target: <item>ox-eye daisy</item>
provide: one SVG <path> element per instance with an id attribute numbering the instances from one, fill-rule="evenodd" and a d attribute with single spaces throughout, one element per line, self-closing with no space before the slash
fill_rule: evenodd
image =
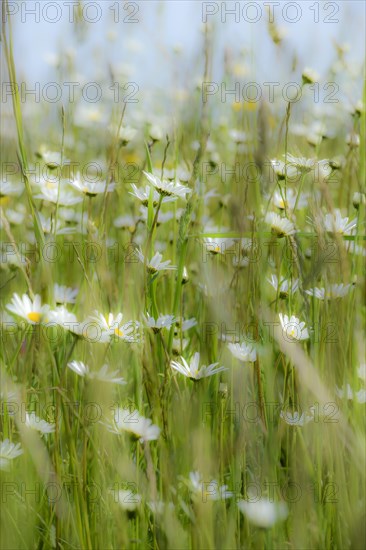
<path id="1" fill-rule="evenodd" d="M 95 372 L 91 371 L 88 365 L 80 361 L 74 361 L 69 362 L 67 366 L 77 374 L 82 377 L 96 380 L 106 382 L 122 385 L 126 384 L 125 380 L 121 377 L 118 377 L 119 371 L 117 370 L 108 372 L 108 365 L 103 365 L 99 371 Z"/>
<path id="2" fill-rule="evenodd" d="M 145 175 L 149 182 L 156 190 L 161 196 L 166 197 L 179 197 L 184 198 L 187 194 L 191 193 L 191 189 L 182 185 L 178 182 L 162 180 L 156 176 L 150 173 L 144 171 L 144 176 Z"/>
<path id="3" fill-rule="evenodd" d="M 133 191 L 128 193 L 135 197 L 141 202 L 143 206 L 147 207 L 149 202 L 150 193 L 151 187 L 148 185 L 146 185 L 145 189 L 139 189 L 135 184 L 131 184 Z M 157 206 L 159 202 L 159 193 L 153 188 L 153 207 Z M 165 203 L 174 201 L 176 199 L 173 197 L 165 197 L 162 199 L 162 203 Z"/>
<path id="4" fill-rule="evenodd" d="M 17 293 L 15 293 L 10 304 L 7 304 L 7 309 L 16 315 L 23 318 L 30 324 L 37 324 L 41 323 L 42 319 L 45 314 L 49 309 L 48 305 L 41 305 L 41 297 L 37 294 L 32 301 L 27 294 L 23 294 L 21 299 Z"/>
<path id="5" fill-rule="evenodd" d="M 247 518 L 253 524 L 263 528 L 271 528 L 276 522 L 287 519 L 288 509 L 286 503 L 282 502 L 277 503 L 273 502 L 269 499 L 263 498 L 259 499 L 257 498 L 254 500 L 238 500 L 238 508 Z"/>
<path id="6" fill-rule="evenodd" d="M 144 320 L 147 327 L 152 329 L 154 332 L 158 333 L 164 328 L 170 329 L 173 324 L 177 321 L 173 315 L 159 315 L 159 317 L 155 319 L 155 318 L 151 316 L 147 313 L 146 318 L 144 315 Z"/>
<path id="7" fill-rule="evenodd" d="M 223 366 L 217 367 L 218 363 L 214 363 L 207 366 L 203 365 L 199 366 L 200 354 L 199 352 L 196 352 L 191 360 L 190 365 L 182 356 L 181 359 L 182 362 L 171 361 L 171 367 L 175 370 L 187 377 L 193 380 L 198 380 L 207 377 L 211 376 L 227 369 L 227 368 Z"/>
<path id="8" fill-rule="evenodd" d="M 279 292 L 279 298 L 283 299 L 287 298 L 290 292 L 293 293 L 297 291 L 299 284 L 299 279 L 295 279 L 292 281 L 285 279 L 281 279 L 279 283 L 277 275 L 271 274 L 271 278 L 267 278 L 267 280 L 276 291 Z"/>
<path id="9" fill-rule="evenodd" d="M 117 408 L 115 411 L 112 425 L 107 425 L 107 428 L 112 432 L 118 434 L 122 432 L 127 432 L 139 438 L 140 442 L 149 441 L 158 439 L 160 432 L 160 428 L 153 424 L 151 420 L 141 416 L 137 410 L 131 411 L 128 409 Z"/>
<path id="10" fill-rule="evenodd" d="M 280 238 L 280 237 L 289 236 L 295 234 L 296 230 L 294 224 L 290 220 L 285 217 L 280 217 L 277 213 L 269 212 L 265 217 L 265 222 L 270 225 L 272 233 L 276 235 Z"/>
<path id="11" fill-rule="evenodd" d="M 29 428 L 38 431 L 42 434 L 47 434 L 55 432 L 55 424 L 48 423 L 48 422 L 36 416 L 35 412 L 26 412 L 25 419 L 25 425 Z"/>
<path id="12" fill-rule="evenodd" d="M 324 218 L 324 225 L 327 232 L 332 233 L 337 233 L 341 235 L 352 235 L 357 224 L 357 219 L 350 221 L 348 216 L 343 218 L 339 209 L 335 209 L 333 213 L 327 213 Z"/>
<path id="13" fill-rule="evenodd" d="M 320 288 L 316 287 L 305 291 L 308 295 L 313 296 L 319 300 L 334 299 L 343 297 L 347 295 L 352 285 L 350 284 L 345 285 L 343 284 L 333 284 L 326 288 Z"/>
<path id="14" fill-rule="evenodd" d="M 162 255 L 160 252 L 156 252 L 156 254 L 149 260 L 146 259 L 146 268 L 151 274 L 155 274 L 159 271 L 168 270 L 175 270 L 177 266 L 170 266 L 171 260 L 169 260 L 162 262 Z M 145 258 L 141 250 L 137 250 L 136 252 L 140 262 L 145 263 Z"/>
<path id="15" fill-rule="evenodd" d="M 137 325 L 131 321 L 129 321 L 122 325 L 123 314 L 119 313 L 115 315 L 111 313 L 104 315 L 95 310 L 95 316 L 91 316 L 90 319 L 94 321 L 98 324 L 102 331 L 108 333 L 110 337 L 116 336 L 119 339 L 129 342 L 132 342 L 136 340 L 134 333 Z"/>
<path id="16" fill-rule="evenodd" d="M 0 470 L 7 470 L 10 465 L 10 461 L 14 459 L 23 453 L 20 443 L 14 444 L 8 439 L 4 439 L 6 440 L 0 442 Z"/>
<path id="17" fill-rule="evenodd" d="M 293 316 L 289 317 L 280 313 L 279 316 L 280 321 L 283 332 L 285 333 L 288 339 L 293 340 L 304 340 L 309 338 L 309 334 L 307 329 L 305 326 L 305 322 L 301 322 L 297 317 Z"/>
<path id="18" fill-rule="evenodd" d="M 112 192 L 115 188 L 115 183 L 111 183 L 107 184 L 107 182 L 103 181 L 90 181 L 81 179 L 80 173 L 77 173 L 76 177 L 68 182 L 69 184 L 78 191 L 83 192 L 86 196 L 93 197 L 99 194 L 103 194 L 106 192 Z"/>
<path id="19" fill-rule="evenodd" d="M 54 298 L 56 303 L 59 304 L 67 304 L 65 303 L 73 304 L 76 302 L 76 298 L 78 293 L 78 289 L 68 287 L 60 285 L 59 286 L 56 282 L 54 285 Z"/>
<path id="20" fill-rule="evenodd" d="M 249 345 L 244 342 L 240 343 L 228 343 L 228 347 L 233 356 L 241 361 L 246 362 L 255 362 L 257 357 L 256 350 L 252 345 Z"/>

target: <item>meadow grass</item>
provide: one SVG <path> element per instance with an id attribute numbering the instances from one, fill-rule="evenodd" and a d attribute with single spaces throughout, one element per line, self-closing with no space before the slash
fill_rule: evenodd
<path id="1" fill-rule="evenodd" d="M 172 123 L 160 133 L 144 120 L 132 140 L 126 133 L 135 105 L 113 105 L 108 129 L 79 124 L 73 119 L 73 104 L 56 111 L 56 122 L 47 129 L 23 116 L 19 92 L 12 95 L 14 132 L 2 143 L 2 163 L 16 163 L 18 170 L 1 193 L 2 260 L 1 265 L 2 338 L 1 361 L 1 548 L 158 549 L 360 549 L 365 547 L 365 155 L 365 98 L 354 97 L 351 112 L 337 104 L 336 133 L 326 133 L 334 113 L 321 117 L 325 127 L 314 146 L 307 133 L 300 136 L 292 129 L 296 118 L 305 113 L 308 126 L 317 118 L 309 101 L 309 83 L 303 78 L 301 107 L 289 102 L 222 105 L 218 97 L 202 102 L 202 90 L 193 92 Z M 10 27 L 3 23 L 4 54 L 10 82 L 17 82 Z M 212 37 L 207 29 L 202 56 L 202 82 L 210 81 Z M 95 160 L 102 168 L 95 187 L 91 172 L 78 175 L 70 169 L 68 158 L 83 167 Z M 66 191 L 82 201 L 65 207 L 61 198 Z M 147 193 L 143 201 L 131 195 L 131 182 Z M 27 295 L 29 308 L 14 302 L 14 294 Z M 228 106 L 226 122 L 220 123 L 217 113 Z M 55 192 L 56 200 L 47 199 L 47 189 Z M 347 77 L 347 63 L 342 64 L 342 78 Z M 195 369 L 204 365 L 226 370 Z M 41 179 L 35 177 L 35 167 L 41 167 Z M 45 309 L 33 301 L 38 294 Z M 54 288 L 65 284 L 69 291 Z"/>

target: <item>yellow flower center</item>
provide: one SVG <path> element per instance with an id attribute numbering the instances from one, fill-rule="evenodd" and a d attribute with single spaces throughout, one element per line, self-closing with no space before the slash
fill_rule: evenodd
<path id="1" fill-rule="evenodd" d="M 40 322 L 41 318 L 41 314 L 38 312 L 31 312 L 27 314 L 28 319 L 33 322 L 38 323 Z"/>
<path id="2" fill-rule="evenodd" d="M 122 332 L 119 328 L 116 328 L 114 331 L 117 336 L 122 337 L 124 336 L 123 330 Z"/>

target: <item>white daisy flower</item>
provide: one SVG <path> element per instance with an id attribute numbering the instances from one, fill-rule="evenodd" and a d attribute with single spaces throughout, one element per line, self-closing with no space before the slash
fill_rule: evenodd
<path id="1" fill-rule="evenodd" d="M 333 213 L 327 213 L 324 218 L 324 225 L 326 230 L 330 233 L 337 233 L 341 235 L 349 235 L 353 234 L 355 229 L 357 225 L 357 220 L 355 219 L 349 222 L 349 217 L 345 217 L 343 218 L 339 209 L 335 209 Z"/>
<path id="2" fill-rule="evenodd" d="M 270 528 L 278 522 L 286 519 L 288 515 L 288 509 L 286 503 L 283 502 L 277 503 L 272 502 L 268 499 L 262 498 L 259 500 L 254 501 L 240 500 L 238 502 L 238 508 L 247 518 L 253 524 L 263 528 Z"/>
<path id="3" fill-rule="evenodd" d="M 142 501 L 142 497 L 138 493 L 134 493 L 130 490 L 121 490 L 117 491 L 110 491 L 114 496 L 115 500 L 123 510 L 125 510 L 128 512 L 133 512 L 138 508 Z"/>
<path id="4" fill-rule="evenodd" d="M 228 485 L 220 485 L 215 479 L 208 482 L 203 481 L 199 472 L 195 471 L 189 473 L 189 487 L 196 497 L 201 496 L 203 502 L 207 502 L 207 500 L 215 501 L 224 500 L 232 497 L 234 494 L 233 492 L 228 490 Z"/>
<path id="5" fill-rule="evenodd" d="M 108 430 L 115 434 L 119 434 L 123 432 L 127 432 L 139 438 L 140 442 L 157 440 L 160 434 L 160 428 L 152 423 L 152 420 L 141 416 L 137 410 L 131 411 L 128 409 L 117 408 L 115 411 L 112 425 L 107 425 Z"/>
<path id="6" fill-rule="evenodd" d="M 79 337 L 91 343 L 102 343 L 102 344 L 110 342 L 110 336 L 108 332 L 102 330 L 99 324 L 94 319 L 94 321 L 88 318 L 81 322 L 78 322 L 74 325 L 70 325 L 70 329 L 68 329 Z"/>
<path id="7" fill-rule="evenodd" d="M 346 144 L 351 148 L 358 148 L 360 145 L 360 135 L 354 132 L 347 134 L 346 139 Z"/>
<path id="8" fill-rule="evenodd" d="M 154 124 L 150 126 L 149 131 L 149 136 L 154 142 L 158 141 L 161 141 L 163 138 L 163 133 L 162 129 L 159 125 L 155 124 Z"/>
<path id="9" fill-rule="evenodd" d="M 276 213 L 270 212 L 265 217 L 265 222 L 270 225 L 272 233 L 276 235 L 280 238 L 286 236 L 292 235 L 296 233 L 295 225 L 288 219 L 280 216 Z"/>
<path id="10" fill-rule="evenodd" d="M 24 185 L 20 183 L 21 184 L 17 184 L 10 181 L 4 180 L 6 181 L 0 180 L 0 198 L 8 196 L 19 196 L 23 190 L 24 189 Z"/>
<path id="11" fill-rule="evenodd" d="M 308 202 L 307 196 L 301 193 L 298 200 L 297 199 L 298 195 L 292 188 L 287 188 L 286 193 L 284 189 L 281 195 L 280 191 L 275 191 L 274 195 L 272 200 L 275 207 L 279 208 L 281 210 L 289 209 L 290 210 L 294 210 L 297 201 L 297 205 L 296 208 L 299 209 L 303 208 L 307 206 Z"/>
<path id="12" fill-rule="evenodd" d="M 91 316 L 90 319 L 96 321 L 99 326 L 100 326 L 101 330 L 109 334 L 110 338 L 114 336 L 118 338 L 127 342 L 136 342 L 135 330 L 138 324 L 130 321 L 122 325 L 123 314 L 119 312 L 116 316 L 112 313 L 107 314 L 109 315 L 104 315 L 95 310 L 95 316 Z"/>
<path id="13" fill-rule="evenodd" d="M 305 322 L 301 322 L 297 317 L 293 316 L 289 317 L 280 313 L 279 317 L 282 329 L 288 339 L 293 340 L 304 340 L 309 338 L 309 334 L 307 329 L 305 326 Z"/>
<path id="14" fill-rule="evenodd" d="M 218 367 L 216 366 L 220 363 L 214 363 L 207 366 L 203 365 L 199 366 L 200 354 L 199 352 L 196 352 L 188 365 L 187 361 L 181 356 L 181 363 L 175 361 L 171 361 L 171 367 L 183 375 L 193 380 L 197 380 L 214 375 L 221 371 L 228 370 L 227 368 L 222 366 Z"/>
<path id="15" fill-rule="evenodd" d="M 107 184 L 107 182 L 92 181 L 82 180 L 79 172 L 73 180 L 69 180 L 69 184 L 78 191 L 84 193 L 86 196 L 93 197 L 99 194 L 103 194 L 107 191 L 108 193 L 113 191 L 115 188 L 115 183 L 111 183 Z"/>
<path id="16" fill-rule="evenodd" d="M 95 380 L 122 385 L 126 384 L 126 381 L 122 377 L 118 377 L 119 371 L 117 370 L 108 372 L 108 365 L 103 365 L 99 371 L 95 372 L 90 371 L 89 366 L 82 362 L 73 360 L 75 361 L 69 362 L 67 366 L 77 374 L 82 377 L 87 378 L 91 380 Z"/>
<path id="17" fill-rule="evenodd" d="M 316 287 L 312 289 L 306 290 L 305 293 L 316 298 L 320 300 L 327 300 L 339 298 L 346 296 L 349 292 L 352 287 L 351 283 L 346 285 L 342 284 L 333 284 L 326 288 L 320 288 Z"/>
<path id="18" fill-rule="evenodd" d="M 139 222 L 139 218 L 137 216 L 127 215 L 123 215 L 116 218 L 113 223 L 114 227 L 123 229 L 127 229 L 131 232 L 133 233 L 136 229 L 137 223 Z"/>
<path id="19" fill-rule="evenodd" d="M 42 145 L 39 150 L 37 154 L 40 158 L 44 161 L 48 168 L 53 169 L 59 166 L 69 164 L 71 160 L 64 158 L 62 160 L 62 156 L 60 152 L 56 152 L 48 150 L 45 145 Z"/>
<path id="20" fill-rule="evenodd" d="M 312 68 L 306 67 L 303 70 L 302 74 L 302 78 L 303 84 L 314 84 L 315 82 L 319 82 L 319 76 Z"/>
<path id="21" fill-rule="evenodd" d="M 289 153 L 287 153 L 286 160 L 290 165 L 292 165 L 303 174 L 307 173 L 314 169 L 317 163 L 317 161 L 315 158 L 297 157 Z"/>
<path id="22" fill-rule="evenodd" d="M 206 237 L 203 243 L 207 251 L 214 255 L 220 254 L 225 255 L 226 250 L 232 246 L 234 242 L 231 238 L 210 237 Z"/>
<path id="23" fill-rule="evenodd" d="M 284 180 L 287 175 L 287 179 L 291 180 L 295 180 L 298 176 L 299 172 L 296 167 L 292 164 L 286 163 L 284 161 L 276 159 L 271 159 L 271 165 L 276 175 L 279 180 Z"/>
<path id="24" fill-rule="evenodd" d="M 135 184 L 131 184 L 133 191 L 128 193 L 135 197 L 142 203 L 143 206 L 147 207 L 149 202 L 150 192 L 151 187 L 148 185 L 146 185 L 145 189 L 139 189 Z M 153 206 L 156 207 L 159 202 L 159 193 L 153 188 Z M 162 203 L 172 202 L 175 201 L 175 197 L 165 197 L 162 199 Z"/>
<path id="25" fill-rule="evenodd" d="M 341 388 L 336 387 L 336 393 L 338 397 L 342 398 L 346 397 L 349 400 L 354 400 L 361 404 L 362 404 L 366 403 L 366 389 L 361 389 L 358 391 L 354 391 L 349 384 L 346 385 Z"/>
<path id="26" fill-rule="evenodd" d="M 363 207 L 366 203 L 366 193 L 356 192 L 353 194 L 352 203 L 355 209 L 359 209 L 360 205 L 363 205 Z"/>
<path id="27" fill-rule="evenodd" d="M 171 260 L 169 260 L 162 262 L 162 253 L 156 252 L 149 262 L 149 260 L 146 261 L 146 266 L 149 273 L 154 274 L 160 271 L 169 270 L 175 270 L 177 266 L 170 266 Z M 141 250 L 137 249 L 136 253 L 141 263 L 145 263 L 145 258 Z"/>
<path id="28" fill-rule="evenodd" d="M 159 315 L 159 316 L 156 320 L 151 316 L 147 313 L 147 317 L 143 316 L 147 328 L 151 328 L 156 333 L 163 329 L 163 328 L 170 329 L 171 327 L 176 321 L 175 317 L 172 315 Z"/>
<path id="29" fill-rule="evenodd" d="M 301 414 L 300 413 L 296 411 L 292 412 L 286 411 L 281 411 L 280 416 L 287 424 L 292 425 L 304 426 L 306 424 L 314 420 L 314 416 L 311 414 L 306 414 L 305 412 Z"/>
<path id="30" fill-rule="evenodd" d="M 76 302 L 76 298 L 78 294 L 79 290 L 76 288 L 67 287 L 56 283 L 54 285 L 54 299 L 57 304 L 67 304 L 65 303 L 73 304 Z"/>
<path id="31" fill-rule="evenodd" d="M 299 279 L 294 279 L 291 284 L 291 280 L 283 279 L 279 283 L 277 276 L 272 273 L 271 278 L 267 278 L 267 280 L 275 290 L 277 292 L 279 292 L 279 298 L 283 299 L 287 298 L 290 292 L 294 293 L 298 290 L 299 284 Z"/>
<path id="32" fill-rule="evenodd" d="M 121 126 L 118 135 L 119 139 L 123 145 L 125 145 L 134 139 L 137 133 L 136 129 L 129 126 Z M 116 129 L 113 129 L 115 134 Z"/>
<path id="33" fill-rule="evenodd" d="M 8 439 L 4 439 L 6 440 L 0 442 L 0 470 L 8 470 L 10 466 L 10 461 L 23 454 L 20 443 L 14 444 Z"/>
<path id="34" fill-rule="evenodd" d="M 75 197 L 72 192 L 68 191 L 63 187 L 60 186 L 59 190 L 57 185 L 54 187 L 44 187 L 40 193 L 34 196 L 34 198 L 44 200 L 51 203 L 58 204 L 62 206 L 69 206 L 77 204 L 83 201 L 82 197 Z"/>
<path id="35" fill-rule="evenodd" d="M 185 198 L 187 194 L 191 193 L 191 189 L 187 187 L 181 185 L 179 182 L 167 181 L 162 180 L 153 174 L 144 171 L 143 173 L 147 178 L 150 184 L 155 188 L 158 193 L 164 197 L 168 196 L 172 196 L 176 197 Z"/>
<path id="36" fill-rule="evenodd" d="M 45 315 L 49 309 L 49 305 L 41 305 L 41 297 L 37 294 L 32 301 L 27 294 L 23 294 L 21 299 L 18 294 L 14 293 L 10 304 L 7 304 L 6 308 L 14 314 L 25 319 L 28 323 L 33 325 L 41 323 Z"/>
<path id="37" fill-rule="evenodd" d="M 35 412 L 26 412 L 25 417 L 25 425 L 29 428 L 40 432 L 43 434 L 49 434 L 55 432 L 55 424 L 48 423 L 48 422 L 36 416 Z"/>
<path id="38" fill-rule="evenodd" d="M 241 342 L 243 343 L 228 343 L 228 347 L 233 356 L 241 361 L 246 362 L 256 362 L 257 356 L 256 349 L 251 345 Z"/>
<path id="39" fill-rule="evenodd" d="M 55 324 L 60 326 L 66 330 L 78 335 L 79 324 L 75 315 L 67 310 L 67 308 L 63 305 L 48 312 L 44 321 L 46 325 Z"/>

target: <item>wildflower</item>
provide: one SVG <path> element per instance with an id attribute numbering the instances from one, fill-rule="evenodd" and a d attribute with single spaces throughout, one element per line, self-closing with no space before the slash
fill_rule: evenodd
<path id="1" fill-rule="evenodd" d="M 335 209 L 333 213 L 327 213 L 324 218 L 324 225 L 326 230 L 330 233 L 337 233 L 341 235 L 351 235 L 356 227 L 358 221 L 355 219 L 350 222 L 348 217 L 343 218 L 339 209 Z"/>
<path id="2" fill-rule="evenodd" d="M 65 303 L 73 304 L 76 302 L 76 298 L 79 291 L 75 288 L 65 287 L 67 286 L 58 285 L 56 282 L 54 285 L 54 299 L 57 304 L 67 304 Z"/>
<path id="3" fill-rule="evenodd" d="M 201 496 L 203 502 L 207 502 L 207 500 L 215 501 L 224 500 L 232 497 L 234 494 L 233 492 L 228 490 L 228 485 L 220 485 L 215 479 L 208 482 L 203 481 L 199 472 L 195 471 L 189 473 L 189 487 L 193 492 L 197 496 Z"/>
<path id="4" fill-rule="evenodd" d="M 10 465 L 10 461 L 23 454 L 20 443 L 14 444 L 8 439 L 4 439 L 6 440 L 0 442 L 0 470 L 8 470 Z"/>
<path id="5" fill-rule="evenodd" d="M 129 342 L 135 341 L 135 337 L 133 333 L 135 332 L 136 324 L 130 321 L 122 325 L 123 314 L 119 312 L 116 316 L 110 312 L 108 315 L 104 315 L 95 310 L 95 316 L 91 316 L 90 319 L 95 321 L 100 327 L 102 331 L 107 333 L 110 337 L 115 336 L 119 339 Z"/>
<path id="6" fill-rule="evenodd" d="M 79 171 L 76 177 L 72 180 L 69 181 L 69 184 L 77 190 L 81 192 L 90 197 L 94 197 L 99 194 L 103 194 L 106 192 L 112 192 L 115 188 L 115 183 L 106 184 L 108 182 L 103 182 L 82 180 Z"/>
<path id="7" fill-rule="evenodd" d="M 108 372 L 108 365 L 103 365 L 99 371 L 95 372 L 90 371 L 89 366 L 82 362 L 73 360 L 75 361 L 69 362 L 67 366 L 77 374 L 82 377 L 89 378 L 87 379 L 95 380 L 122 385 L 126 384 L 125 380 L 121 377 L 117 377 L 119 370 Z"/>
<path id="8" fill-rule="evenodd" d="M 153 142 L 161 141 L 163 137 L 163 132 L 160 126 L 156 125 L 152 125 L 149 129 L 149 136 Z"/>
<path id="9" fill-rule="evenodd" d="M 47 150 L 45 145 L 42 145 L 36 155 L 43 160 L 48 168 L 53 169 L 57 168 L 59 166 L 65 165 L 70 163 L 69 159 L 63 158 L 62 157 L 61 153 Z"/>
<path id="10" fill-rule="evenodd" d="M 359 209 L 360 204 L 361 205 L 365 205 L 366 203 L 366 195 L 365 193 L 355 192 L 353 196 L 352 203 L 355 209 Z"/>
<path id="11" fill-rule="evenodd" d="M 121 490 L 117 491 L 111 491 L 114 495 L 115 500 L 120 506 L 124 510 L 128 512 L 134 512 L 139 505 L 141 504 L 142 498 L 138 493 L 134 493 L 130 490 Z"/>
<path id="12" fill-rule="evenodd" d="M 307 196 L 301 193 L 299 197 L 293 189 L 289 188 L 287 190 L 282 192 L 276 191 L 273 196 L 273 205 L 281 210 L 289 209 L 294 211 L 295 205 L 298 209 L 306 207 L 308 202 Z"/>
<path id="13" fill-rule="evenodd" d="M 307 329 L 305 326 L 305 322 L 301 322 L 297 317 L 293 316 L 289 317 L 280 313 L 279 317 L 282 329 L 285 333 L 288 339 L 293 340 L 304 340 L 309 338 L 309 334 Z"/>
<path id="14" fill-rule="evenodd" d="M 207 377 L 211 376 L 227 369 L 227 368 L 222 366 L 218 367 L 216 366 L 220 363 L 213 363 L 208 366 L 202 365 L 199 368 L 200 353 L 196 352 L 191 360 L 190 364 L 181 356 L 181 363 L 175 361 L 171 361 L 171 367 L 175 370 L 187 377 L 193 380 L 198 380 Z"/>
<path id="15" fill-rule="evenodd" d="M 240 343 L 228 343 L 228 347 L 233 356 L 244 362 L 255 362 L 257 358 L 257 354 L 254 346 L 249 345 L 244 342 Z"/>
<path id="16" fill-rule="evenodd" d="M 352 285 L 350 284 L 345 285 L 343 284 L 334 284 L 330 285 L 327 289 L 325 288 L 320 288 L 316 287 L 305 291 L 307 295 L 313 296 L 318 299 L 323 301 L 327 299 L 329 300 L 343 297 L 347 295 Z"/>
<path id="17" fill-rule="evenodd" d="M 168 261 L 161 262 L 162 258 L 162 254 L 158 252 L 150 259 L 152 260 L 146 262 L 146 266 L 149 273 L 154 274 L 160 271 L 169 270 L 175 270 L 176 266 L 170 266 L 171 260 L 166 260 Z M 137 256 L 141 263 L 145 263 L 145 258 L 141 250 L 137 250 Z"/>
<path id="18" fill-rule="evenodd" d="M 112 433 L 119 434 L 122 432 L 128 432 L 139 438 L 140 442 L 155 440 L 157 440 L 160 434 L 160 428 L 153 424 L 151 420 L 141 416 L 137 410 L 131 411 L 128 409 L 117 408 L 115 411 L 112 425 L 106 426 Z"/>
<path id="19" fill-rule="evenodd" d="M 303 174 L 305 174 L 309 172 L 314 169 L 317 163 L 316 159 L 312 158 L 308 159 L 304 157 L 295 157 L 294 155 L 287 153 L 286 160 L 289 164 L 294 166 Z"/>
<path id="20" fill-rule="evenodd" d="M 137 134 L 137 130 L 131 127 L 127 126 L 121 126 L 118 137 L 120 141 L 121 145 L 126 145 L 135 138 L 136 134 Z"/>
<path id="21" fill-rule="evenodd" d="M 293 412 L 285 411 L 281 411 L 280 416 L 287 424 L 291 425 L 295 425 L 302 426 L 314 420 L 314 418 L 313 414 L 306 414 L 305 412 L 301 414 L 300 413 L 296 411 L 292 413 Z"/>
<path id="22" fill-rule="evenodd" d="M 114 227 L 123 229 L 127 229 L 132 233 L 134 233 L 139 222 L 139 218 L 135 216 L 127 215 L 123 215 L 116 218 L 113 223 Z"/>
<path id="23" fill-rule="evenodd" d="M 349 400 L 355 400 L 359 403 L 361 404 L 366 403 L 366 389 L 361 389 L 357 392 L 353 390 L 349 384 L 346 385 L 341 388 L 336 387 L 336 393 L 338 397 L 342 398 L 346 397 Z"/>
<path id="24" fill-rule="evenodd" d="M 278 281 L 277 276 L 273 274 L 269 280 L 267 277 L 267 280 L 275 290 L 277 292 L 279 292 L 279 298 L 283 299 L 287 298 L 290 292 L 294 293 L 298 290 L 299 282 L 299 278 L 292 281 L 285 279 Z"/>
<path id="25" fill-rule="evenodd" d="M 179 197 L 183 198 L 192 191 L 188 187 L 182 186 L 179 182 L 167 181 L 162 180 L 153 174 L 143 171 L 149 182 L 156 190 L 161 196 L 166 197 L 171 197 L 173 196 L 177 198 Z"/>
<path id="26" fill-rule="evenodd" d="M 39 194 L 35 195 L 33 197 L 52 203 L 57 204 L 64 206 L 69 206 L 74 205 L 80 203 L 83 199 L 80 197 L 75 197 L 72 192 L 67 191 L 64 187 L 53 186 L 51 187 L 44 187 Z"/>
<path id="27" fill-rule="evenodd" d="M 33 325 L 41 323 L 42 319 L 47 311 L 49 310 L 49 305 L 41 305 L 41 297 L 37 294 L 32 301 L 27 294 L 23 294 L 21 299 L 18 294 L 14 293 L 11 303 L 6 306 L 8 310 L 16 315 L 25 319 L 28 323 Z"/>
<path id="28" fill-rule="evenodd" d="M 67 310 L 67 308 L 63 305 L 49 311 L 45 320 L 46 325 L 55 324 L 60 326 L 66 330 L 77 334 L 77 328 L 79 324 L 75 315 Z"/>
<path id="29" fill-rule="evenodd" d="M 238 500 L 238 509 L 244 514 L 251 523 L 260 527 L 269 528 L 279 521 L 287 519 L 288 513 L 288 509 L 286 503 L 282 502 L 276 503 L 266 498 L 262 498 L 254 501 L 248 500 Z"/>
<path id="30" fill-rule="evenodd" d="M 233 239 L 227 238 L 211 237 L 207 237 L 203 243 L 207 251 L 213 255 L 221 254 L 224 255 L 226 251 L 234 243 Z"/>
<path id="31" fill-rule="evenodd" d="M 271 162 L 272 167 L 279 180 L 283 180 L 287 177 L 289 179 L 293 179 L 297 177 L 298 175 L 298 169 L 294 165 L 286 163 L 283 161 L 275 159 L 272 159 Z"/>
<path id="32" fill-rule="evenodd" d="M 290 220 L 285 217 L 281 217 L 275 213 L 271 212 L 266 214 L 265 221 L 271 226 L 271 230 L 273 234 L 277 235 L 277 237 L 281 238 L 285 236 L 289 236 L 295 234 L 296 230 L 294 224 Z"/>
<path id="33" fill-rule="evenodd" d="M 25 419 L 25 425 L 29 428 L 41 432 L 43 435 L 53 433 L 55 430 L 55 425 L 51 424 L 44 420 L 38 418 L 34 412 L 26 412 Z"/>
<path id="34" fill-rule="evenodd" d="M 159 316 L 156 320 L 147 313 L 147 317 L 143 317 L 147 327 L 152 329 L 155 333 L 159 332 L 164 328 L 170 329 L 173 324 L 174 324 L 176 320 L 174 316 L 172 315 L 159 315 Z"/>
<path id="35" fill-rule="evenodd" d="M 135 184 L 131 184 L 133 191 L 128 193 L 135 197 L 141 202 L 143 206 L 147 207 L 149 202 L 150 193 L 150 189 L 149 185 L 146 185 L 145 189 L 139 189 Z M 159 202 L 159 193 L 153 188 L 153 206 L 156 207 Z M 176 200 L 175 197 L 167 197 L 162 198 L 162 203 L 172 202 Z"/>
<path id="36" fill-rule="evenodd" d="M 302 75 L 302 79 L 303 85 L 310 84 L 314 84 L 314 83 L 319 81 L 319 75 L 312 69 L 307 67 L 303 69 Z"/>
<path id="37" fill-rule="evenodd" d="M 356 133 L 351 133 L 346 136 L 346 144 L 351 148 L 356 148 L 360 146 L 360 135 Z"/>
<path id="38" fill-rule="evenodd" d="M 11 196 L 16 196 L 20 195 L 20 194 L 24 188 L 23 184 L 16 184 L 10 181 L 5 180 L 5 181 L 1 180 L 0 183 L 0 198 Z"/>

